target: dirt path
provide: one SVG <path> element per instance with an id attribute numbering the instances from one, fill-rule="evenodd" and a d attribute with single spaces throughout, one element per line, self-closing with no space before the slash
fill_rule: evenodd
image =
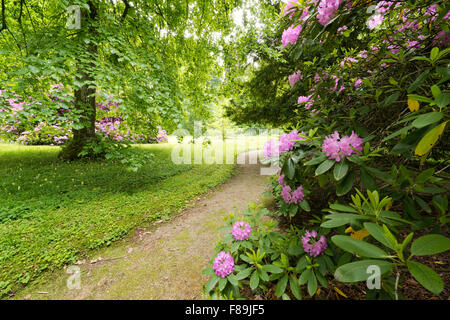
<path id="1" fill-rule="evenodd" d="M 260 175 L 260 165 L 243 165 L 237 164 L 237 175 L 196 202 L 195 206 L 186 210 L 170 221 L 161 223 L 149 230 L 140 230 L 134 238 L 122 241 L 117 245 L 102 250 L 94 257 L 88 261 L 82 261 L 76 266 L 80 268 L 80 289 L 67 289 L 67 280 L 70 274 L 62 272 L 52 279 L 43 280 L 41 284 L 28 289 L 16 298 L 35 299 L 202 299 L 202 286 L 209 277 L 201 274 L 201 270 L 209 266 L 209 260 L 215 252 L 215 245 L 219 236 L 219 228 L 223 226 L 222 218 L 231 212 L 245 208 L 249 202 L 258 201 L 262 195 L 265 176 Z"/>

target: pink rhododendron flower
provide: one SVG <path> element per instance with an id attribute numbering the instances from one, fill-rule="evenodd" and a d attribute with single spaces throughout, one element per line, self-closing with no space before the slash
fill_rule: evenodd
<path id="1" fill-rule="evenodd" d="M 284 185 L 284 179 L 285 175 L 283 174 L 282 174 L 278 177 L 278 181 L 279 185 Z"/>
<path id="2" fill-rule="evenodd" d="M 372 30 L 378 26 L 382 23 L 384 18 L 383 17 L 381 14 L 376 14 L 372 16 L 368 19 L 367 25 L 370 30 Z"/>
<path id="3" fill-rule="evenodd" d="M 217 276 L 223 278 L 227 277 L 230 274 L 234 271 L 234 260 L 230 253 L 222 251 L 216 256 L 214 260 L 213 267 Z"/>
<path id="4" fill-rule="evenodd" d="M 354 87 L 359 87 L 361 86 L 363 82 L 361 78 L 358 78 L 354 83 Z"/>
<path id="5" fill-rule="evenodd" d="M 235 240 L 248 240 L 250 236 L 252 231 L 251 227 L 247 222 L 243 221 L 238 221 L 233 225 L 232 230 L 232 234 Z"/>
<path id="6" fill-rule="evenodd" d="M 296 142 L 304 140 L 305 138 L 300 136 L 297 130 L 295 128 L 294 130 L 287 134 L 282 134 L 279 141 L 279 151 L 282 152 L 292 150 Z M 304 134 L 304 132 L 301 133 Z"/>
<path id="7" fill-rule="evenodd" d="M 272 139 L 265 143 L 264 148 L 264 154 L 266 158 L 269 158 L 273 156 L 278 157 L 280 154 L 279 148 L 278 144 L 273 140 L 275 139 Z"/>
<path id="8" fill-rule="evenodd" d="M 345 136 L 341 138 L 337 130 L 334 133 L 326 137 L 322 145 L 322 150 L 329 159 L 333 159 L 338 162 L 342 159 L 356 152 L 351 147 L 361 152 L 362 148 L 363 140 L 356 135 L 352 130 L 351 136 Z"/>
<path id="9" fill-rule="evenodd" d="M 290 185 L 286 185 L 282 187 L 282 191 L 281 194 L 285 202 L 288 203 L 298 204 L 299 203 L 303 200 L 304 196 L 303 192 L 303 186 L 298 187 L 295 191 L 291 192 L 292 191 Z"/>
<path id="10" fill-rule="evenodd" d="M 334 17 L 335 13 L 335 12 L 339 7 L 342 1 L 343 0 L 321 0 L 318 7 L 317 12 L 318 10 L 317 19 L 318 19 L 320 24 L 324 26 L 328 25 L 329 21 Z"/>
<path id="11" fill-rule="evenodd" d="M 298 0 L 291 0 L 285 5 L 282 12 L 282 16 L 290 15 L 288 16 L 291 18 L 295 15 L 295 11 L 296 11 L 298 7 L 296 4 L 298 4 Z"/>
<path id="12" fill-rule="evenodd" d="M 300 25 L 299 25 L 295 27 L 294 28 L 292 24 L 288 29 L 284 30 L 282 36 L 282 43 L 283 47 L 287 47 L 290 44 L 296 44 L 299 36 L 302 30 L 302 26 Z"/>
<path id="13" fill-rule="evenodd" d="M 297 72 L 293 74 L 288 77 L 289 83 L 291 87 L 295 87 L 294 86 L 298 81 L 302 79 L 302 76 L 301 71 L 297 71 Z"/>
<path id="14" fill-rule="evenodd" d="M 310 232 L 306 230 L 305 234 L 302 238 L 302 244 L 303 248 L 310 256 L 315 257 L 316 257 L 324 253 L 327 248 L 327 244 L 326 239 L 323 235 L 317 241 L 317 232 L 314 230 Z"/>

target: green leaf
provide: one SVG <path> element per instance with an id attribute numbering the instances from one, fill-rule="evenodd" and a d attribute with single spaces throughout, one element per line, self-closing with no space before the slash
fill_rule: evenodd
<path id="1" fill-rule="evenodd" d="M 436 104 L 439 108 L 443 108 L 447 106 L 450 102 L 450 93 L 444 93 L 446 92 L 442 93 L 435 99 L 436 103 Z"/>
<path id="2" fill-rule="evenodd" d="M 292 159 L 290 157 L 287 162 L 287 169 L 285 171 L 286 175 L 288 179 L 293 179 L 295 174 L 295 165 Z"/>
<path id="3" fill-rule="evenodd" d="M 416 256 L 420 256 L 431 255 L 441 253 L 450 250 L 450 239 L 442 235 L 438 234 L 431 234 L 425 235 L 420 237 L 413 242 L 411 246 L 411 253 Z"/>
<path id="4" fill-rule="evenodd" d="M 422 172 L 417 176 L 416 181 L 415 179 L 416 184 L 421 184 L 425 182 L 434 174 L 435 170 L 434 168 L 430 168 Z"/>
<path id="5" fill-rule="evenodd" d="M 259 284 L 259 277 L 257 271 L 255 270 L 252 274 L 250 278 L 250 288 L 253 290 L 257 288 Z"/>
<path id="6" fill-rule="evenodd" d="M 231 274 L 230 273 L 227 278 L 230 283 L 234 286 L 238 286 L 238 280 L 237 280 L 235 275 Z"/>
<path id="7" fill-rule="evenodd" d="M 410 93 L 414 91 L 424 82 L 428 75 L 430 71 L 431 70 L 427 69 L 418 77 L 417 78 L 407 89 L 408 93 Z"/>
<path id="8" fill-rule="evenodd" d="M 211 267 L 207 267 L 209 268 L 204 268 L 206 269 L 202 270 L 202 274 L 213 275 L 215 273 L 213 268 Z"/>
<path id="9" fill-rule="evenodd" d="M 421 128 L 437 122 L 441 120 L 443 117 L 443 113 L 439 112 L 432 112 L 421 115 L 412 122 L 412 126 L 416 127 L 417 128 Z"/>
<path id="10" fill-rule="evenodd" d="M 330 207 L 331 209 L 339 211 L 346 212 L 356 213 L 359 212 L 355 209 L 349 206 L 340 204 L 331 204 Z"/>
<path id="11" fill-rule="evenodd" d="M 308 293 L 311 297 L 316 293 L 318 285 L 317 283 L 317 279 L 314 273 L 315 272 L 311 272 L 311 276 L 309 277 L 308 284 Z"/>
<path id="12" fill-rule="evenodd" d="M 305 211 L 309 212 L 311 211 L 310 206 L 307 200 L 305 199 L 301 201 L 299 205 L 300 205 L 301 208 Z"/>
<path id="13" fill-rule="evenodd" d="M 419 142 L 415 150 L 415 154 L 419 156 L 422 156 L 428 153 L 431 149 L 436 143 L 439 138 L 443 133 L 446 125 L 448 121 L 445 122 L 435 127 L 425 134 L 421 140 Z"/>
<path id="14" fill-rule="evenodd" d="M 370 275 L 367 271 L 368 267 L 373 266 L 378 266 L 380 269 L 381 275 L 385 274 L 391 271 L 394 265 L 388 261 L 382 260 L 362 260 L 360 261 L 354 262 L 343 265 L 337 268 L 334 275 L 337 280 L 341 282 L 350 282 L 350 283 L 362 281 L 366 281 Z"/>
<path id="15" fill-rule="evenodd" d="M 444 284 L 442 280 L 436 272 L 432 269 L 420 263 L 412 261 L 407 261 L 407 266 L 409 270 L 413 276 L 421 285 L 434 294 L 439 295 L 444 288 Z"/>
<path id="16" fill-rule="evenodd" d="M 275 294 L 277 297 L 281 297 L 281 295 L 285 292 L 288 280 L 288 274 L 284 274 L 282 278 L 278 281 L 277 286 L 276 284 Z"/>
<path id="17" fill-rule="evenodd" d="M 311 275 L 312 271 L 311 269 L 306 269 L 301 275 L 299 279 L 299 284 L 302 285 L 306 284 L 308 281 Z"/>
<path id="18" fill-rule="evenodd" d="M 270 265 L 263 265 L 262 268 L 264 271 L 269 272 L 274 274 L 278 274 L 283 272 L 283 269 L 272 264 L 268 264 Z"/>
<path id="19" fill-rule="evenodd" d="M 208 282 L 205 287 L 206 291 L 208 292 L 212 290 L 216 285 L 217 283 L 221 278 L 217 277 L 219 276 L 214 275 Z"/>
<path id="20" fill-rule="evenodd" d="M 374 245 L 368 243 L 364 241 L 355 239 L 348 236 L 336 235 L 331 238 L 333 243 L 342 249 L 351 253 L 359 255 L 363 257 L 376 258 L 384 258 L 388 256 L 388 255 L 385 251 Z"/>
<path id="21" fill-rule="evenodd" d="M 306 166 L 315 165 L 321 163 L 327 159 L 326 155 L 322 155 L 322 156 L 315 158 L 312 159 L 306 162 L 305 163 Z"/>
<path id="22" fill-rule="evenodd" d="M 336 193 L 338 196 L 342 196 L 346 194 L 352 189 L 354 181 L 355 176 L 354 171 L 350 171 L 344 179 L 339 182 L 336 189 Z"/>
<path id="23" fill-rule="evenodd" d="M 328 159 L 323 162 L 316 168 L 315 175 L 317 176 L 322 174 L 328 171 L 334 165 L 335 161 L 333 160 Z"/>
<path id="24" fill-rule="evenodd" d="M 357 220 L 366 220 L 370 218 L 361 215 L 353 214 L 337 213 L 336 213 L 328 215 L 324 217 L 331 220 L 323 222 L 320 226 L 324 228 L 333 228 L 338 227 L 340 226 L 354 223 Z"/>
<path id="25" fill-rule="evenodd" d="M 252 272 L 253 268 L 248 268 L 246 269 L 245 269 L 236 274 L 236 276 L 235 276 L 237 280 L 241 280 L 247 278 L 250 274 Z"/>
<path id="26" fill-rule="evenodd" d="M 378 190 L 378 186 L 376 182 L 368 173 L 365 169 L 361 168 L 360 172 L 361 172 L 360 176 L 363 186 L 368 190 L 372 190 L 370 191 L 377 190 Z"/>
<path id="27" fill-rule="evenodd" d="M 383 228 L 378 225 L 375 223 L 370 222 L 366 222 L 365 221 L 364 226 L 371 236 L 384 245 L 389 248 L 393 250 L 395 249 L 393 247 L 386 237 L 384 233 Z"/>
<path id="28" fill-rule="evenodd" d="M 301 290 L 297 280 L 294 275 L 291 274 L 289 278 L 289 280 L 290 290 L 296 299 L 300 300 L 302 299 Z"/>
<path id="29" fill-rule="evenodd" d="M 381 105 L 384 107 L 388 106 L 397 101 L 401 94 L 401 92 L 396 92 L 386 98 L 382 103 Z"/>
<path id="30" fill-rule="evenodd" d="M 348 171 L 349 167 L 347 163 L 343 160 L 340 162 L 336 163 L 335 167 L 333 172 L 335 180 L 338 181 L 345 177 Z"/>
<path id="31" fill-rule="evenodd" d="M 228 281 L 227 278 L 220 278 L 219 281 L 219 290 L 222 291 L 224 290 Z"/>

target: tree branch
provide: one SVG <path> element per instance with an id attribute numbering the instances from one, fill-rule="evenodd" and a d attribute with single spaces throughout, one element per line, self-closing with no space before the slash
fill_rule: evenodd
<path id="1" fill-rule="evenodd" d="M 2 5 L 1 3 L 2 11 L 2 15 L 1 17 L 2 21 L 2 25 L 0 29 L 0 33 L 1 32 L 6 29 L 7 29 L 6 23 L 5 12 L 5 0 L 2 0 Z"/>
<path id="2" fill-rule="evenodd" d="M 125 8 L 123 12 L 121 17 L 121 21 L 123 21 L 126 17 L 128 13 L 128 11 L 130 7 L 128 0 L 123 0 L 124 5 L 125 3 Z"/>

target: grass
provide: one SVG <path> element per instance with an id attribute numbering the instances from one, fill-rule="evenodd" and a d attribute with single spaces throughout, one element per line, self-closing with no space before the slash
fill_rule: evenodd
<path id="1" fill-rule="evenodd" d="M 217 164 L 205 165 L 173 164 L 171 160 L 172 144 L 144 145 L 142 149 L 155 155 L 154 161 L 136 172 L 127 171 L 120 163 L 102 162 L 62 162 L 57 159 L 58 147 L 32 147 L 13 145 L 0 145 L 0 295 L 18 291 L 43 273 L 75 262 L 95 249 L 106 246 L 124 237 L 137 227 L 159 220 L 169 218 L 186 207 L 190 200 L 227 180 L 233 174 L 234 164 L 222 165 Z"/>

